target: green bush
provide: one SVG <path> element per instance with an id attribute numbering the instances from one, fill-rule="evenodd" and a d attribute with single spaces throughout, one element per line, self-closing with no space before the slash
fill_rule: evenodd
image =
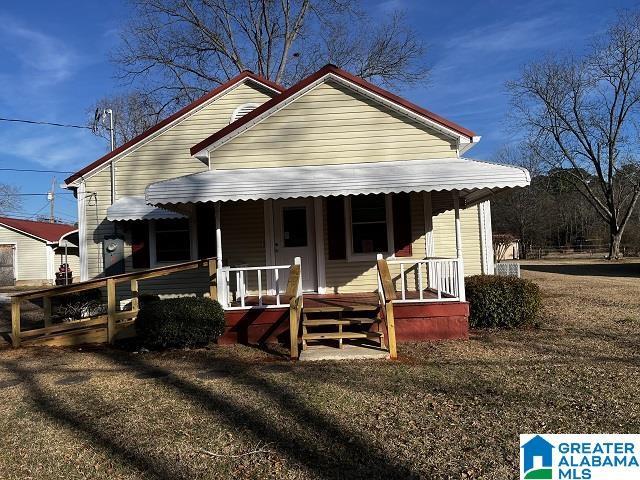
<path id="1" fill-rule="evenodd" d="M 533 282 L 515 277 L 509 277 L 490 275 L 478 275 L 465 278 L 466 297 L 470 304 L 470 316 L 469 320 L 471 328 L 511 328 L 534 325 L 538 322 L 542 303 L 540 290 L 538 286 Z"/>
<path id="2" fill-rule="evenodd" d="M 139 304 L 139 308 L 142 308 L 147 305 L 154 302 L 160 301 L 160 299 L 159 295 L 155 294 L 140 294 L 138 298 Z"/>
<path id="3" fill-rule="evenodd" d="M 150 348 L 179 348 L 203 346 L 215 340 L 223 333 L 225 324 L 223 310 L 219 303 L 207 298 L 184 297 L 167 299 L 151 302 L 145 302 L 141 307 L 135 323 L 136 332 L 142 343 Z"/>

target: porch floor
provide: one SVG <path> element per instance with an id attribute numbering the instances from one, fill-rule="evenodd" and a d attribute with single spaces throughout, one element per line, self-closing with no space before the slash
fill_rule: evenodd
<path id="1" fill-rule="evenodd" d="M 354 310 L 365 309 L 373 309 L 378 307 L 379 302 L 377 293 L 373 292 L 367 293 L 320 294 L 312 293 L 304 293 L 304 308 L 353 308 Z M 262 306 L 268 306 L 277 305 L 276 296 L 272 295 L 266 295 L 262 297 Z M 259 300 L 257 296 L 249 296 L 245 298 L 245 307 L 259 307 Z M 429 289 L 423 290 L 423 299 L 428 300 L 437 299 L 437 293 Z M 406 298 L 413 300 L 419 299 L 419 291 L 411 291 L 406 293 Z M 284 307 L 288 307 L 290 299 L 288 296 L 280 295 L 280 304 Z M 240 307 L 240 301 L 232 302 L 232 307 Z M 396 292 L 396 299 L 401 299 L 401 294 Z M 443 293 L 443 298 L 450 298 L 452 297 Z"/>

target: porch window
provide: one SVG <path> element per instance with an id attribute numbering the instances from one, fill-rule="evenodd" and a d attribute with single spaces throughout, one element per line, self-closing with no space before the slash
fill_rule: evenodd
<path id="1" fill-rule="evenodd" d="M 179 219 L 175 220 L 156 220 L 155 226 L 156 262 L 163 262 L 187 261 L 191 259 L 190 249 L 191 245 L 190 236 L 190 228 L 188 219 Z"/>
<path id="2" fill-rule="evenodd" d="M 382 253 L 387 253 L 391 250 L 390 245 L 390 213 L 389 202 L 385 194 L 371 194 L 369 195 L 359 195 L 348 198 L 348 212 L 350 220 L 351 253 L 355 255 L 362 255 Z"/>
<path id="3" fill-rule="evenodd" d="M 198 245 L 198 258 L 202 259 L 216 256 L 216 232 L 215 227 L 216 223 L 215 216 L 215 206 L 210 203 L 205 204 L 198 204 L 196 207 L 197 229 Z"/>

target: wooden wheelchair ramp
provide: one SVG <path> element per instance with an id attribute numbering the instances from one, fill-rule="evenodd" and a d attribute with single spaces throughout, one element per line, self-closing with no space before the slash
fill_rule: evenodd
<path id="1" fill-rule="evenodd" d="M 139 282 L 188 270 L 207 267 L 209 271 L 209 286 L 211 298 L 217 297 L 216 271 L 216 258 L 204 259 L 200 260 L 125 274 L 91 280 L 74 284 L 47 288 L 17 294 L 11 297 L 11 310 L 12 328 L 10 337 L 13 347 L 28 346 L 70 346 L 91 343 L 110 343 L 117 339 L 130 337 L 135 334 L 134 323 L 139 307 Z M 52 298 L 94 289 L 105 289 L 107 298 L 105 314 L 73 321 L 53 323 L 52 314 Z M 42 305 L 44 326 L 41 328 L 22 330 L 21 307 L 23 302 L 41 299 Z M 117 303 L 116 285 L 125 282 L 129 283 L 131 295 L 130 310 L 117 311 Z"/>

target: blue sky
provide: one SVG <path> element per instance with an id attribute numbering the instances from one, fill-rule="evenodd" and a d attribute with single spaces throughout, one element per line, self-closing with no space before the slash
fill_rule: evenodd
<path id="1" fill-rule="evenodd" d="M 502 145 L 514 141 L 515 136 L 504 119 L 509 106 L 504 86 L 507 80 L 515 78 L 523 65 L 552 51 L 580 50 L 614 18 L 618 9 L 638 6 L 637 2 L 617 0 L 604 1 L 481 1 L 369 0 L 366 4 L 373 15 L 384 15 L 395 8 L 402 9 L 428 46 L 427 60 L 432 69 L 430 79 L 424 84 L 399 92 L 412 101 L 461 124 L 483 136 L 482 141 L 468 155 L 489 160 Z M 95 100 L 122 88 L 108 59 L 109 52 L 118 44 L 118 31 L 128 14 L 125 0 L 94 1 L 48 0 L 4 3 L 0 9 L 0 117 L 33 119 L 62 123 L 85 124 L 88 110 Z M 106 142 L 93 136 L 89 130 L 24 125 L 0 122 L 0 167 L 73 171 L 98 158 L 109 148 Z M 66 174 L 0 172 L 0 182 L 15 184 L 25 193 L 42 193 L 48 190 L 54 174 L 59 184 Z M 76 217 L 74 197 L 58 189 L 56 215 L 73 221 Z M 22 210 L 16 215 L 29 216 L 47 205 L 45 196 L 25 196 Z"/>

